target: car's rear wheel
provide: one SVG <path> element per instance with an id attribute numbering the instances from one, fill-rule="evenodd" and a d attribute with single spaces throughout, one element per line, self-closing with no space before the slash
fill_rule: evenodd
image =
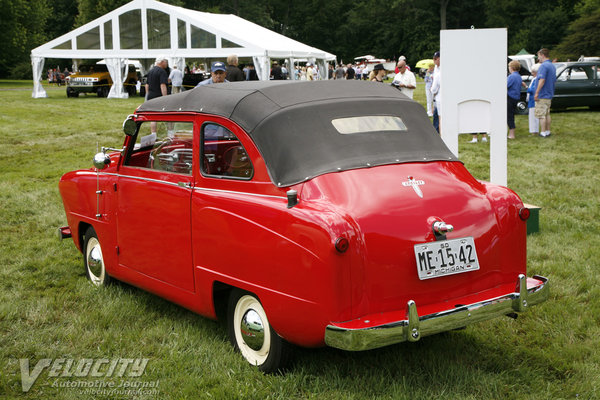
<path id="1" fill-rule="evenodd" d="M 270 325 L 264 309 L 257 297 L 250 293 L 235 288 L 230 295 L 228 310 L 228 331 L 230 340 L 236 350 L 239 350 L 243 357 L 251 364 L 258 367 L 260 371 L 267 373 L 275 372 L 284 367 L 290 355 L 290 345 L 276 333 Z"/>
<path id="2" fill-rule="evenodd" d="M 84 245 L 83 249 L 84 265 L 88 279 L 96 286 L 103 286 L 110 283 L 111 279 L 106 271 L 103 256 L 101 245 L 97 235 L 93 227 L 89 226 L 87 229 L 84 236 Z"/>

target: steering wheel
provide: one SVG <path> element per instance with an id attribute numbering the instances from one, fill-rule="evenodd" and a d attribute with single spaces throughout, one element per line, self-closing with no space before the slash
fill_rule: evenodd
<path id="1" fill-rule="evenodd" d="M 173 143 L 173 139 L 169 137 L 165 137 L 160 145 L 151 151 L 149 157 L 149 166 L 151 169 L 155 169 L 155 161 L 158 155 L 164 147 Z M 162 169 L 162 165 L 160 162 L 160 158 L 158 161 L 160 169 L 161 167 Z"/>
<path id="2" fill-rule="evenodd" d="M 249 157 L 246 152 L 243 146 L 233 146 L 226 150 L 223 154 L 222 158 L 224 166 L 224 170 L 235 169 L 241 169 L 249 167 L 251 165 Z"/>

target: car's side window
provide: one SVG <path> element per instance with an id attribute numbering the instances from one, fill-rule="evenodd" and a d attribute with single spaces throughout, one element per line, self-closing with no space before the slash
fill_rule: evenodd
<path id="1" fill-rule="evenodd" d="M 592 67 L 586 66 L 574 66 L 576 67 L 567 68 L 563 71 L 559 77 L 559 80 L 594 80 L 594 71 Z"/>
<path id="2" fill-rule="evenodd" d="M 193 152 L 193 122 L 171 122 L 153 121 L 151 122 L 143 122 L 139 128 L 135 145 L 124 163 L 126 165 L 156 170 L 190 175 L 192 174 Z"/>
<path id="3" fill-rule="evenodd" d="M 250 179 L 253 175 L 253 167 L 249 157 L 241 143 L 234 133 L 221 125 L 213 123 L 205 123 L 202 127 L 202 136 L 201 169 L 203 174 L 210 176 L 228 177 L 242 179 Z"/>

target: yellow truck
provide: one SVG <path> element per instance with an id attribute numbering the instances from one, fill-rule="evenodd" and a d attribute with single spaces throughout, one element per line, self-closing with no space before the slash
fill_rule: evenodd
<path id="1" fill-rule="evenodd" d="M 98 64 L 90 65 L 79 65 L 79 70 L 66 78 L 67 86 L 66 93 L 68 97 L 78 97 L 80 93 L 95 93 L 100 97 L 107 97 L 111 86 L 113 82 L 105 64 Z M 128 68 L 128 72 L 127 77 L 124 83 L 125 89 L 131 97 L 136 95 L 136 84 L 138 79 L 135 66 L 130 64 Z"/>

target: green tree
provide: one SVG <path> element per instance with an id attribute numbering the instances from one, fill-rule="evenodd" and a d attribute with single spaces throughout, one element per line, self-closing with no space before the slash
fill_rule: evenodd
<path id="1" fill-rule="evenodd" d="M 47 4 L 45 0 L 0 0 L 0 7 L 2 14 L 0 21 L 0 77 L 22 78 L 26 76 L 31 76 L 31 66 L 29 56 L 31 49 L 43 44 L 46 38 L 44 30 L 47 14 Z"/>
<path id="2" fill-rule="evenodd" d="M 595 10 L 577 19 L 570 24 L 568 29 L 568 33 L 556 48 L 555 56 L 559 56 L 563 59 L 571 58 L 576 60 L 580 55 L 595 56 L 600 55 L 600 38 L 598 26 L 600 28 L 600 6 Z"/>
<path id="3" fill-rule="evenodd" d="M 75 23 L 75 19 L 78 14 L 78 3 L 72 0 L 53 0 L 48 2 L 51 9 L 47 16 L 45 30 L 47 40 L 51 40 L 71 31 L 73 28 Z"/>

